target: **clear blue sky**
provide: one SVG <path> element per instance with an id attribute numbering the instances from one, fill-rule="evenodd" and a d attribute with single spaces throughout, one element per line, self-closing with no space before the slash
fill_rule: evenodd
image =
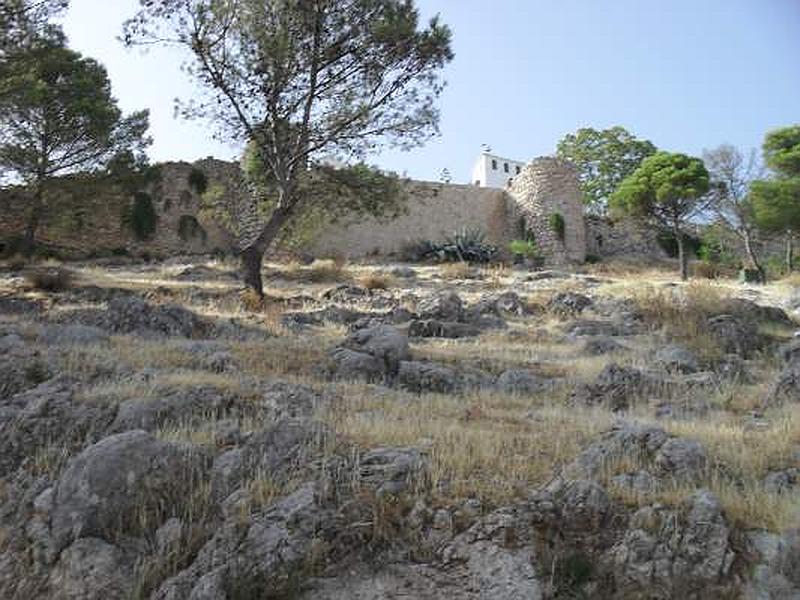
<path id="1" fill-rule="evenodd" d="M 765 130 L 800 122 L 800 0 L 417 0 L 424 17 L 438 13 L 453 30 L 455 58 L 446 71 L 448 86 L 441 100 L 441 136 L 410 152 L 387 152 L 369 162 L 420 179 L 436 179 L 446 166 L 457 182 L 466 182 L 482 143 L 489 143 L 495 153 L 521 160 L 552 153 L 560 137 L 583 126 L 600 128 L 620 124 L 664 149 L 695 154 L 726 141 L 746 149 L 759 146 Z M 154 160 L 195 159 L 210 155 L 231 159 L 237 150 L 212 140 L 205 125 L 173 119 L 173 97 L 190 97 L 193 89 L 179 69 L 180 57 L 167 50 L 153 50 L 148 54 L 124 49 L 115 38 L 121 33 L 121 22 L 135 12 L 138 0 L 74 0 L 63 22 L 73 48 L 102 61 L 108 69 L 116 95 L 125 111 L 149 107 L 154 141 L 150 154 Z"/>

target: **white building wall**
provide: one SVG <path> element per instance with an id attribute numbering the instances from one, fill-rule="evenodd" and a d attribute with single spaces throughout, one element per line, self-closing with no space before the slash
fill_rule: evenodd
<path id="1" fill-rule="evenodd" d="M 475 164 L 472 171 L 471 183 L 480 187 L 485 187 L 503 189 L 507 187 L 514 176 L 520 173 L 525 166 L 524 162 L 512 160 L 485 152 L 482 152 Z"/>

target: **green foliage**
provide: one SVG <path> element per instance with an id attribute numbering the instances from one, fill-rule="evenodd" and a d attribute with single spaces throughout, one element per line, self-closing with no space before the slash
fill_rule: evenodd
<path id="1" fill-rule="evenodd" d="M 443 242 L 427 241 L 419 242 L 406 250 L 408 260 L 434 260 L 442 262 L 488 263 L 497 255 L 497 248 L 485 242 L 485 235 L 481 230 L 465 228 L 455 232 Z"/>
<path id="2" fill-rule="evenodd" d="M 509 243 L 509 250 L 512 254 L 525 257 L 526 258 L 534 258 L 539 256 L 540 252 L 535 240 L 531 239 L 519 240 L 521 239 L 516 239 Z"/>
<path id="3" fill-rule="evenodd" d="M 208 186 L 208 180 L 206 174 L 201 170 L 193 166 L 188 176 L 188 184 L 197 194 L 202 196 L 207 190 Z"/>
<path id="4" fill-rule="evenodd" d="M 656 241 L 669 258 L 677 258 L 679 254 L 679 250 L 677 241 L 673 232 L 665 229 L 660 229 L 656 235 Z M 685 251 L 689 254 L 697 256 L 703 243 L 700 238 L 684 232 L 682 236 Z"/>
<path id="5" fill-rule="evenodd" d="M 738 257 L 728 246 L 725 242 L 719 226 L 712 225 L 706 228 L 701 236 L 699 245 L 696 251 L 697 257 L 710 264 L 731 267 L 736 267 L 740 265 L 740 261 Z"/>
<path id="6" fill-rule="evenodd" d="M 392 220 L 406 211 L 407 193 L 402 181 L 396 174 L 388 173 L 362 163 L 337 168 L 321 164 L 302 173 L 297 179 L 297 192 L 303 199 L 278 236 L 277 243 L 286 250 L 300 250 L 311 242 L 325 223 L 356 222 L 368 215 L 381 220 Z M 256 144 L 249 143 L 242 160 L 243 173 L 258 198 L 253 210 L 260 222 L 265 222 L 277 207 L 280 191 L 269 172 L 264 171 L 264 161 Z M 203 204 L 236 235 L 241 209 L 240 202 L 252 202 L 253 198 L 242 198 L 236 194 L 231 194 L 221 186 L 213 183 L 203 198 Z"/>
<path id="7" fill-rule="evenodd" d="M 188 242 L 198 239 L 200 239 L 204 244 L 207 238 L 207 233 L 194 216 L 190 215 L 183 215 L 179 218 L 178 225 L 178 232 L 179 236 L 183 242 Z"/>
<path id="8" fill-rule="evenodd" d="M 202 88 L 181 111 L 186 118 L 209 118 L 223 136 L 238 143 L 243 136 L 258 149 L 252 156 L 260 162 L 259 175 L 265 177 L 266 191 L 257 193 L 246 210 L 227 210 L 237 221 L 236 229 L 247 229 L 247 282 L 262 294 L 259 263 L 269 245 L 303 221 L 309 210 L 327 219 L 349 212 L 352 204 L 380 214 L 385 194 L 367 195 L 363 190 L 375 188 L 377 176 L 357 167 L 339 170 L 324 166 L 326 157 L 353 157 L 360 159 L 382 146 L 414 147 L 436 134 L 439 117 L 436 102 L 444 88 L 441 71 L 452 58 L 450 30 L 435 17 L 423 25 L 413 0 L 333 0 L 326 2 L 286 2 L 282 0 L 193 0 L 189 2 L 154 0 L 142 3 L 139 12 L 124 25 L 126 44 L 168 43 L 182 45 L 192 56 L 188 71 Z M 347 194 L 310 193 L 323 178 L 327 189 L 339 190 L 357 183 Z M 262 225 L 259 231 L 250 231 L 254 220 Z"/>
<path id="9" fill-rule="evenodd" d="M 558 239 L 563 242 L 565 237 L 565 221 L 563 217 L 560 213 L 554 212 L 549 217 L 549 225 L 551 229 L 555 234 Z"/>
<path id="10" fill-rule="evenodd" d="M 27 183 L 38 183 L 55 176 L 104 166 L 120 152 L 140 153 L 150 141 L 144 135 L 148 126 L 148 111 L 142 111 L 124 118 L 111 93 L 111 86 L 105 69 L 97 62 L 65 47 L 62 40 L 53 40 L 27 49 L 13 61 L 0 62 L 0 128 L 3 132 L 0 148 L 0 171 L 15 175 Z"/>
<path id="11" fill-rule="evenodd" d="M 749 198 L 752 204 L 756 222 L 765 231 L 775 233 L 785 232 L 800 233 L 800 126 L 793 126 L 771 132 L 766 136 L 763 147 L 765 163 L 773 169 L 775 176 L 771 179 L 755 181 L 751 186 Z"/>
<path id="12" fill-rule="evenodd" d="M 764 156 L 764 160 L 768 167 L 782 176 L 789 177 L 795 177 L 800 176 L 800 124 L 770 131 L 766 136 L 762 147 Z"/>
<path id="13" fill-rule="evenodd" d="M 141 191 L 134 194 L 132 203 L 126 212 L 123 217 L 123 224 L 130 228 L 136 238 L 142 241 L 150 239 L 156 231 L 157 225 L 157 215 L 154 208 L 151 196 Z"/>
<path id="14" fill-rule="evenodd" d="M 623 127 L 617 126 L 609 129 L 599 130 L 588 128 L 579 129 L 576 133 L 567 135 L 557 145 L 557 156 L 569 161 L 577 167 L 584 195 L 584 200 L 589 210 L 595 213 L 605 214 L 609 198 L 623 180 L 634 172 L 644 159 L 656 152 L 656 148 L 650 141 L 637 139 Z"/>
<path id="15" fill-rule="evenodd" d="M 709 190 L 709 174 L 701 160 L 678 153 L 658 152 L 644 160 L 634 173 L 625 179 L 609 201 L 612 211 L 646 218 L 671 229 L 682 224 L 702 207 L 700 200 Z"/>

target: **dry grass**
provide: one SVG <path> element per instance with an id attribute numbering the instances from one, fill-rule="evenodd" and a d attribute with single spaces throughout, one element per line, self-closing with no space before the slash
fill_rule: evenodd
<path id="1" fill-rule="evenodd" d="M 24 275 L 25 280 L 32 289 L 40 291 L 51 292 L 60 292 L 71 288 L 77 275 L 72 270 L 59 266 L 40 266 L 27 271 Z"/>
<path id="2" fill-rule="evenodd" d="M 371 290 L 387 290 L 397 286 L 397 280 L 391 275 L 380 272 L 373 271 L 362 275 L 358 278 L 358 282 L 361 287 Z"/>
<path id="3" fill-rule="evenodd" d="M 471 279 L 473 275 L 473 270 L 470 264 L 465 262 L 445 263 L 439 267 L 439 274 L 442 279 L 447 280 Z"/>
<path id="4" fill-rule="evenodd" d="M 317 260 L 309 266 L 304 266 L 298 263 L 291 263 L 280 271 L 280 278 L 299 283 L 338 283 L 347 282 L 352 280 L 352 275 L 349 270 L 346 261 L 331 259 L 325 260 Z"/>
<path id="5" fill-rule="evenodd" d="M 529 400 L 500 394 L 476 393 L 463 398 L 432 394 L 417 396 L 391 390 L 376 396 L 368 386 L 345 385 L 342 402 L 337 404 L 331 417 L 336 430 L 365 446 L 426 446 L 430 461 L 431 486 L 445 501 L 477 497 L 490 506 L 497 506 L 518 497 L 532 486 L 541 485 L 553 476 L 554 469 L 572 459 L 589 439 L 608 426 L 611 418 L 608 413 L 579 413 L 553 405 L 543 407 L 530 414 L 534 404 Z"/>
<path id="6" fill-rule="evenodd" d="M 721 358 L 722 352 L 718 343 L 708 331 L 707 321 L 710 316 L 730 312 L 731 308 L 729 297 L 722 287 L 706 282 L 691 282 L 680 288 L 669 288 L 650 286 L 640 286 L 636 289 L 631 290 L 631 295 L 638 305 L 645 320 L 655 327 L 662 328 L 672 337 L 681 341 L 692 347 L 703 359 L 714 360 Z"/>

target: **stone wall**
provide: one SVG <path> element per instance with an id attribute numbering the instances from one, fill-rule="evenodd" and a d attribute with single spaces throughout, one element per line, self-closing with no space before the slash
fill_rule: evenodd
<path id="1" fill-rule="evenodd" d="M 540 157 L 527 164 L 520 174 L 514 177 L 510 191 L 520 216 L 524 219 L 525 227 L 533 236 L 539 248 L 548 263 L 559 264 L 584 261 L 586 256 L 586 232 L 580 186 L 576 171 L 569 163 L 552 157 Z M 560 214 L 564 223 L 563 240 L 558 234 L 550 222 L 553 214 Z"/>
<path id="2" fill-rule="evenodd" d="M 612 258 L 627 257 L 639 260 L 659 260 L 668 258 L 666 253 L 657 241 L 657 234 L 655 230 L 631 218 L 620 219 L 615 221 L 611 219 L 589 215 L 585 217 L 587 254 L 602 258 Z"/>
<path id="3" fill-rule="evenodd" d="M 193 170 L 203 171 L 209 186 L 220 184 L 226 189 L 235 189 L 231 183 L 238 175 L 238 165 L 207 158 L 196 163 L 174 162 L 157 165 L 158 177 L 143 191 L 149 195 L 157 215 L 156 231 L 150 239 L 140 241 L 125 224 L 125 216 L 133 200 L 132 195 L 116 182 L 104 176 L 79 175 L 62 178 L 55 183 L 56 192 L 47 197 L 47 207 L 37 234 L 37 242 L 66 256 L 79 257 L 122 251 L 135 254 L 169 255 L 183 253 L 206 253 L 217 249 L 227 251 L 232 247 L 232 238 L 221 225 L 204 215 L 201 209 L 201 192 L 190 184 L 189 177 Z M 14 239 L 23 235 L 30 207 L 25 188 L 11 188 L 0 192 L 0 244 L 12 245 Z"/>
<path id="4" fill-rule="evenodd" d="M 354 258 L 375 255 L 385 255 L 399 253 L 407 244 L 423 240 L 441 241 L 462 228 L 479 229 L 485 233 L 489 243 L 504 247 L 512 236 L 513 218 L 513 207 L 507 194 L 501 190 L 467 185 L 458 185 L 427 182 L 409 182 L 405 214 L 387 222 L 366 216 L 354 222 L 333 223 L 322 228 L 309 251 L 316 256 L 336 255 Z"/>

